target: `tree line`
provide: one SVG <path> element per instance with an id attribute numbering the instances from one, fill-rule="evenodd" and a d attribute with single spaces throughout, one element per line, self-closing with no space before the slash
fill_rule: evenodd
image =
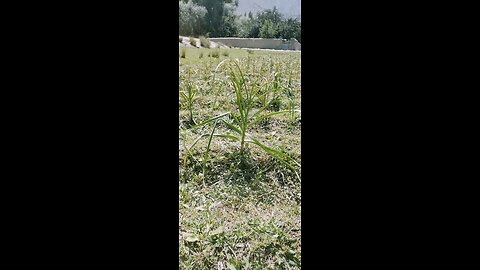
<path id="1" fill-rule="evenodd" d="M 185 36 L 229 37 L 262 38 L 280 38 L 287 39 L 294 38 L 301 42 L 301 22 L 295 18 L 287 18 L 275 8 L 262 11 L 254 15 L 250 12 L 242 15 L 236 15 L 235 12 L 238 5 L 238 0 L 179 0 L 179 35 Z"/>

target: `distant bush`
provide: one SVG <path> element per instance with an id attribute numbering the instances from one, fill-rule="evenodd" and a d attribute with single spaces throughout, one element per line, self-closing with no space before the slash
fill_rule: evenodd
<path id="1" fill-rule="evenodd" d="M 220 54 L 219 50 L 217 49 L 215 50 L 211 53 L 211 56 L 215 58 L 219 58 Z"/>
<path id="2" fill-rule="evenodd" d="M 253 54 L 255 52 L 252 50 L 247 50 L 248 55 L 249 54 Z"/>
<path id="3" fill-rule="evenodd" d="M 203 58 L 203 52 L 200 52 L 199 58 Z"/>
<path id="4" fill-rule="evenodd" d="M 206 48 L 210 48 L 210 41 L 203 36 L 200 36 L 200 40 L 201 46 L 205 47 Z"/>
<path id="5" fill-rule="evenodd" d="M 196 47 L 196 42 L 195 38 L 191 37 L 190 36 L 189 41 L 191 45 Z"/>
<path id="6" fill-rule="evenodd" d="M 183 42 L 183 38 L 179 36 L 179 42 Z"/>
<path id="7" fill-rule="evenodd" d="M 228 50 L 224 50 L 222 54 L 227 57 L 229 56 L 229 51 Z"/>
<path id="8" fill-rule="evenodd" d="M 182 58 L 186 58 L 186 49 L 185 48 L 181 48 L 181 52 L 180 57 Z"/>

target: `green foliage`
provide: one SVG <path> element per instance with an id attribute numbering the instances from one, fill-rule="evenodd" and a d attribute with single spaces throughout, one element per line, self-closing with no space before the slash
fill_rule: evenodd
<path id="1" fill-rule="evenodd" d="M 210 48 L 210 42 L 205 36 L 201 36 L 199 37 L 201 45 L 202 46 L 206 48 Z"/>
<path id="2" fill-rule="evenodd" d="M 179 34 L 186 36 L 194 35 L 196 36 L 202 33 L 204 28 L 204 19 L 207 12 L 206 8 L 202 6 L 198 5 L 191 1 L 186 2 L 182 1 L 179 1 Z"/>
<path id="3" fill-rule="evenodd" d="M 291 18 L 285 19 L 281 13 L 274 7 L 272 10 L 268 9 L 259 13 L 255 17 L 249 13 L 248 19 L 244 18 L 238 20 L 238 30 L 237 34 L 239 37 L 250 38 L 281 38 L 289 40 L 294 38 L 301 42 L 301 24 L 299 20 Z"/>
<path id="4" fill-rule="evenodd" d="M 267 19 L 262 25 L 260 29 L 259 37 L 262 38 L 273 38 L 277 37 L 277 28 L 273 22 L 271 20 Z"/>
<path id="5" fill-rule="evenodd" d="M 223 61 L 207 58 L 199 59 L 200 52 L 209 53 L 215 50 L 187 48 L 189 59 L 179 59 L 185 64 L 179 67 L 179 88 L 186 96 L 180 94 L 179 135 L 179 269 L 301 269 L 301 182 L 298 168 L 291 159 L 300 160 L 301 125 L 291 123 L 291 108 L 300 109 L 301 86 L 300 73 L 300 52 L 256 51 L 252 56 L 243 49 L 228 49 L 230 58 Z M 268 107 L 275 95 L 281 102 L 281 110 L 288 111 L 284 115 Z M 199 123 L 195 128 L 186 124 L 191 119 L 188 99 L 193 100 L 193 117 Z M 243 123 L 247 123 L 244 148 L 240 151 Z M 267 117 L 253 123 L 259 117 L 271 113 L 279 113 L 271 117 Z M 194 98 L 187 92 L 190 87 L 195 93 Z M 209 122 L 204 122 L 216 116 L 221 116 Z M 294 171 L 287 164 L 294 165 Z"/>
<path id="6" fill-rule="evenodd" d="M 268 9 L 259 13 L 257 16 L 257 20 L 262 24 L 266 22 L 266 21 L 270 21 L 275 25 L 279 25 L 283 20 L 283 16 L 281 13 L 280 14 L 278 10 L 274 5 L 273 9 Z"/>
<path id="7" fill-rule="evenodd" d="M 211 52 L 211 57 L 215 58 L 219 58 L 220 57 L 220 53 L 218 49 L 216 49 Z"/>
<path id="8" fill-rule="evenodd" d="M 237 30 L 235 10 L 238 6 L 238 0 L 191 0 L 194 4 L 205 8 L 206 13 L 202 21 L 202 30 L 200 34 L 206 35 L 206 33 L 210 33 L 211 36 L 232 36 L 236 34 Z"/>
<path id="9" fill-rule="evenodd" d="M 301 42 L 301 24 L 299 20 L 291 18 L 286 19 L 275 7 L 260 12 L 255 16 L 249 11 L 248 17 L 235 15 L 235 11 L 238 6 L 238 0 L 185 0 L 179 2 L 179 26 L 180 34 L 185 35 L 202 35 L 214 37 L 224 37 L 235 36 L 249 38 L 278 38 L 289 39 L 294 38 Z"/>
<path id="10" fill-rule="evenodd" d="M 196 42 L 195 38 L 191 37 L 190 36 L 189 41 L 191 45 L 196 47 Z"/>
<path id="11" fill-rule="evenodd" d="M 193 118 L 193 105 L 197 95 L 198 90 L 197 89 L 198 86 L 194 84 L 192 80 L 191 79 L 191 72 L 189 68 L 187 71 L 187 78 L 184 79 L 179 81 L 180 85 L 180 92 L 181 106 L 185 108 L 189 111 L 189 124 L 194 125 L 195 123 L 194 119 Z"/>
<path id="12" fill-rule="evenodd" d="M 211 118 L 199 124 L 195 127 L 203 126 L 208 123 L 219 120 L 233 133 L 217 134 L 210 133 L 210 140 L 212 136 L 228 139 L 240 142 L 240 153 L 244 154 L 247 143 L 254 144 L 271 156 L 282 162 L 293 170 L 300 164 L 289 156 L 282 152 L 267 146 L 262 143 L 256 138 L 247 135 L 247 131 L 260 121 L 279 114 L 289 113 L 290 111 L 286 110 L 282 111 L 277 110 L 269 113 L 265 112 L 267 105 L 256 110 L 256 106 L 259 102 L 259 98 L 262 96 L 262 92 L 267 93 L 270 91 L 276 91 L 275 86 L 276 81 L 271 82 L 265 81 L 261 83 L 257 81 L 249 83 L 245 76 L 244 71 L 237 60 L 229 64 L 229 78 L 234 89 L 235 103 L 237 106 L 237 110 L 221 114 Z M 209 134 L 201 134 L 192 145 L 192 147 L 203 137 L 209 136 Z M 273 93 L 274 101 L 277 101 L 276 93 Z M 219 64 L 217 68 L 223 64 L 226 60 Z M 275 80 L 278 78 L 276 74 Z"/>
<path id="13" fill-rule="evenodd" d="M 181 48 L 181 52 L 180 57 L 182 58 L 186 58 L 186 49 L 185 48 Z"/>
<path id="14" fill-rule="evenodd" d="M 259 23 L 256 19 L 252 18 L 247 20 L 241 21 L 239 23 L 238 31 L 238 35 L 239 37 L 248 38 L 257 38 L 259 37 L 260 29 Z"/>
<path id="15" fill-rule="evenodd" d="M 285 39 L 291 40 L 290 39 L 294 38 L 301 43 L 301 26 L 300 22 L 296 19 L 289 18 L 289 19 L 282 21 L 280 25 L 279 26 L 277 35 Z"/>

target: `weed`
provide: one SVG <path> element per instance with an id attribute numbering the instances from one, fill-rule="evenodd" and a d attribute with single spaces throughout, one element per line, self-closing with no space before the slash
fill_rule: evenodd
<path id="1" fill-rule="evenodd" d="M 190 44 L 195 47 L 196 47 L 196 42 L 195 38 L 191 37 L 189 39 Z"/>
<path id="2" fill-rule="evenodd" d="M 202 46 L 206 48 L 210 48 L 210 41 L 206 38 L 203 36 L 201 36 L 199 37 L 201 45 Z"/>
<path id="3" fill-rule="evenodd" d="M 191 125 L 195 125 L 195 122 L 193 118 L 193 104 L 196 98 L 197 92 L 197 85 L 194 85 L 194 84 L 191 79 L 191 72 L 189 68 L 187 71 L 188 77 L 184 80 L 183 81 L 181 86 L 180 95 L 182 102 L 184 106 L 189 112 L 189 122 Z"/>
<path id="4" fill-rule="evenodd" d="M 218 49 L 215 49 L 211 54 L 212 57 L 215 58 L 219 58 L 220 57 L 220 53 Z"/>
<path id="5" fill-rule="evenodd" d="M 262 143 L 256 138 L 247 135 L 247 131 L 255 124 L 263 119 L 271 117 L 275 115 L 290 112 L 288 111 L 279 111 L 268 113 L 263 113 L 266 108 L 264 107 L 254 111 L 255 105 L 258 100 L 260 88 L 254 84 L 248 85 L 238 61 L 234 61 L 230 66 L 230 80 L 235 92 L 235 103 L 237 106 L 237 110 L 221 114 L 207 120 L 196 126 L 202 126 L 213 121 L 221 120 L 231 133 L 219 134 L 210 134 L 210 141 L 213 136 L 229 139 L 240 142 L 240 152 L 244 154 L 246 143 L 250 143 L 256 145 L 271 156 L 287 164 L 290 168 L 294 169 L 294 166 L 301 166 L 298 162 L 281 152 L 267 146 Z M 208 136 L 208 134 L 203 134 L 192 144 L 191 148 L 203 137 Z M 218 66 L 222 65 L 227 60 L 223 60 Z M 269 84 L 264 83 L 263 88 Z"/>

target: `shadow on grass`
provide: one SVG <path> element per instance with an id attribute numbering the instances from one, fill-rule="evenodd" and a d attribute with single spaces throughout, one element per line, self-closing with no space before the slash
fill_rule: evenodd
<path id="1" fill-rule="evenodd" d="M 181 175 L 181 183 L 193 181 L 208 186 L 212 186 L 217 183 L 221 182 L 233 189 L 232 192 L 242 198 L 246 198 L 250 196 L 259 196 L 265 203 L 273 202 L 274 197 L 283 196 L 287 196 L 299 201 L 300 184 L 297 179 L 294 172 L 281 163 L 269 156 L 255 156 L 250 150 L 243 153 L 239 151 L 235 151 L 216 157 L 212 156 L 204 165 L 199 158 L 190 158 L 188 164 Z"/>

